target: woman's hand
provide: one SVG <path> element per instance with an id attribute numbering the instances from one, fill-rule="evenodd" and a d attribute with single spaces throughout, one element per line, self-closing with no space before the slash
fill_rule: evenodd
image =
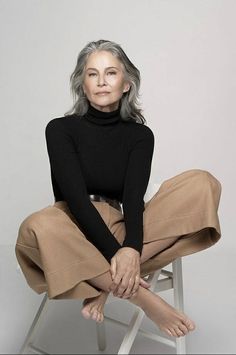
<path id="1" fill-rule="evenodd" d="M 121 247 L 111 260 L 111 269 L 110 269 L 113 282 L 110 289 L 114 296 L 125 298 L 129 298 L 137 293 L 138 288 L 140 283 L 144 287 L 148 288 L 150 285 L 140 278 L 140 255 L 138 251 L 132 248 L 128 247 Z"/>

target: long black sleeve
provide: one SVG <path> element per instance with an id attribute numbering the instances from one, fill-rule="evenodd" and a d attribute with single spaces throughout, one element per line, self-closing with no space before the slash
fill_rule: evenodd
<path id="1" fill-rule="evenodd" d="M 97 210 L 89 198 L 89 194 L 99 194 L 119 200 L 123 204 L 124 218 L 126 230 L 126 235 L 123 246 L 133 247 L 141 253 L 143 240 L 143 217 L 144 203 L 143 199 L 149 179 L 154 145 L 154 135 L 149 127 L 135 122 L 124 122 L 120 117 L 117 111 L 109 113 L 101 112 L 91 107 L 85 116 L 78 116 L 74 115 L 52 119 L 47 125 L 45 130 L 47 149 L 50 163 L 52 184 L 55 201 L 64 200 L 66 201 L 81 230 L 85 236 L 104 256 L 109 261 L 121 246 L 113 235 Z"/>
<path id="2" fill-rule="evenodd" d="M 46 128 L 46 138 L 48 153 L 52 171 L 66 202 L 67 202 L 72 213 L 75 217 L 83 233 L 85 234 L 86 238 L 94 244 L 108 260 L 115 254 L 120 247 L 120 245 L 114 236 L 113 236 L 97 210 L 89 199 L 81 169 L 78 154 L 69 135 L 65 133 L 61 126 L 60 121 L 50 121 Z"/>
<path id="3" fill-rule="evenodd" d="M 143 225 L 144 197 L 148 184 L 150 176 L 152 159 L 154 147 L 154 136 L 151 130 L 147 128 L 145 133 L 138 140 L 130 154 L 128 166 L 125 181 L 123 196 L 123 207 L 126 230 L 126 237 L 122 246 L 129 246 L 139 251 L 141 256 L 143 244 Z"/>

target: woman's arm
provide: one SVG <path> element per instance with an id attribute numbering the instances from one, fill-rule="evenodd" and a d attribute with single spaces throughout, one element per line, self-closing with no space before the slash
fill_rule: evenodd
<path id="1" fill-rule="evenodd" d="M 126 174 L 122 200 L 123 204 L 124 217 L 126 228 L 126 236 L 122 246 L 135 248 L 141 255 L 143 244 L 143 222 L 144 200 L 144 195 L 147 189 L 151 171 L 151 166 L 155 140 L 154 135 L 150 128 L 146 126 L 142 126 L 143 130 L 136 142 L 135 146 L 131 150 Z"/>
<path id="2" fill-rule="evenodd" d="M 149 127 L 145 126 L 135 145 L 132 149 L 130 154 L 128 166 L 126 174 L 123 196 L 123 207 L 126 230 L 126 236 L 121 249 L 120 248 L 111 260 L 111 273 L 113 278 L 113 282 L 111 289 L 115 295 L 127 297 L 133 292 L 136 292 L 140 282 L 140 257 L 142 252 L 143 242 L 143 223 L 144 197 L 150 176 L 152 160 L 155 142 L 153 133 Z"/>
<path id="3" fill-rule="evenodd" d="M 80 165 L 79 157 L 70 135 L 66 130 L 59 118 L 51 120 L 47 125 L 45 130 L 47 149 L 51 168 L 57 183 L 64 198 L 68 205 L 70 210 L 77 221 L 86 238 L 98 249 L 109 262 L 113 255 L 120 249 L 120 245 L 109 229 L 99 213 L 89 198 Z"/>

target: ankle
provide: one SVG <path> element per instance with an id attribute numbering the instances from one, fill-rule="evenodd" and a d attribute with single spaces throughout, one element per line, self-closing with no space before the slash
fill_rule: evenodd
<path id="1" fill-rule="evenodd" d="M 130 302 L 141 308 L 145 311 L 148 306 L 148 305 L 150 302 L 150 297 L 152 296 L 152 292 L 149 290 L 145 288 L 141 287 L 139 287 L 136 295 L 128 299 Z"/>

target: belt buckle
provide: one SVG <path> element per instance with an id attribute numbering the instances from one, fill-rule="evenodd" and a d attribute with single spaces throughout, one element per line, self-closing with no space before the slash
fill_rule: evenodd
<path id="1" fill-rule="evenodd" d="M 101 195 L 92 194 L 90 195 L 89 196 L 92 201 L 94 201 L 100 202 L 104 201 L 104 200 Z"/>
<path id="2" fill-rule="evenodd" d="M 107 202 L 107 198 L 101 195 L 97 195 L 98 197 L 98 201 L 103 202 Z"/>
<path id="3" fill-rule="evenodd" d="M 116 209 L 121 212 L 122 211 L 121 206 L 118 200 L 108 198 L 108 197 L 100 195 L 89 195 L 90 197 L 93 201 L 104 202 L 108 203 L 108 204 Z"/>

